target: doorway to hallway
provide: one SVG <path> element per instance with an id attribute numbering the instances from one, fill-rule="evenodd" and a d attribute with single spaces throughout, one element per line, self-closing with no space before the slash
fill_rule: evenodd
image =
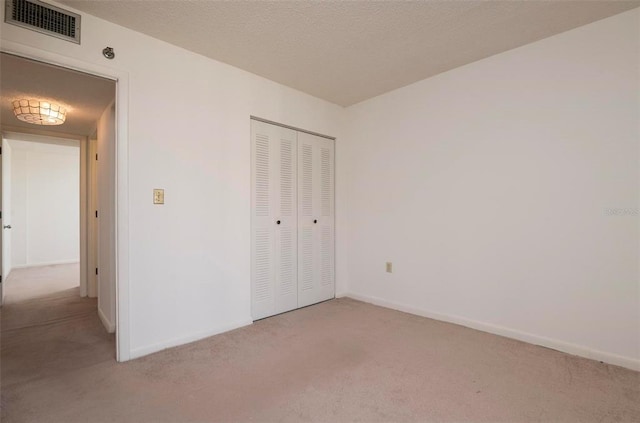
<path id="1" fill-rule="evenodd" d="M 3 164 L 12 163 L 2 171 L 2 216 L 3 251 L 2 287 L 4 302 L 2 309 L 2 359 L 3 386 L 5 373 L 30 366 L 21 358 L 32 356 L 25 350 L 18 354 L 13 349 L 12 339 L 19 339 L 36 350 L 65 350 L 73 345 L 74 331 L 87 330 L 84 334 L 91 339 L 99 338 L 107 342 L 110 360 L 116 356 L 113 334 L 116 330 L 115 243 L 115 168 L 116 135 L 115 110 L 116 81 L 8 54 L 1 53 L 2 114 Z M 40 100 L 63 105 L 67 109 L 66 120 L 61 126 L 34 125 L 18 120 L 10 108 L 12 100 L 32 98 L 36 92 Z M 22 174 L 16 168 L 17 160 L 8 160 L 7 155 L 20 156 L 23 144 L 52 153 L 45 159 L 40 153 L 29 156 L 28 165 Z M 31 339 L 33 330 L 50 325 L 51 331 Z M 102 334 L 93 332 L 95 321 Z M 71 158 L 64 150 L 75 150 Z"/>

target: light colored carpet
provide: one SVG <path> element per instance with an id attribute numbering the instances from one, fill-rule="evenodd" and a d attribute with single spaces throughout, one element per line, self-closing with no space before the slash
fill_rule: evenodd
<path id="1" fill-rule="evenodd" d="M 4 294 L 4 300 L 3 304 L 10 304 L 27 300 L 46 296 L 58 292 L 74 288 L 79 286 L 79 263 L 65 264 L 13 269 L 7 279 L 3 284 Z"/>
<path id="2" fill-rule="evenodd" d="M 640 373 L 446 323 L 431 320 L 347 299 L 338 299 L 270 318 L 240 329 L 119 365 L 113 361 L 113 338 L 106 334 L 94 312 L 95 302 L 72 295 L 7 306 L 2 311 L 2 422 L 372 422 L 640 422 Z M 50 307 L 67 310 L 48 322 L 34 318 Z"/>

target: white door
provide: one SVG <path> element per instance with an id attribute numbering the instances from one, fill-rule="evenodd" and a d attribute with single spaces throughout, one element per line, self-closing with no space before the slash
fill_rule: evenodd
<path id="1" fill-rule="evenodd" d="M 289 129 L 253 120 L 251 121 L 252 215 L 251 277 L 252 303 L 252 319 L 259 319 L 294 309 L 298 306 L 297 293 L 297 252 L 296 243 L 297 221 L 296 180 L 297 132 Z"/>
<path id="2" fill-rule="evenodd" d="M 0 273 L 1 277 L 0 286 L 0 304 L 4 301 L 5 287 L 5 283 L 12 269 L 11 262 L 11 180 L 11 147 L 6 139 L 2 139 L 0 165 L 0 208 L 2 216 L 2 228 L 0 231 Z"/>
<path id="3" fill-rule="evenodd" d="M 332 140 L 300 132 L 298 136 L 298 308 L 333 298 L 335 294 L 334 271 L 334 141 Z"/>
<path id="4" fill-rule="evenodd" d="M 5 279 L 3 272 L 3 258 L 2 260 L 4 250 L 2 245 L 4 237 L 3 236 L 2 229 L 0 229 L 0 307 L 4 301 L 4 289 L 3 287 Z M 4 225 L 5 220 L 3 215 L 2 192 L 2 185 L 4 180 L 2 177 L 2 172 L 3 168 L 2 163 L 2 151 L 0 146 L 0 225 Z M 5 142 L 3 138 L 0 142 L 4 144 Z"/>

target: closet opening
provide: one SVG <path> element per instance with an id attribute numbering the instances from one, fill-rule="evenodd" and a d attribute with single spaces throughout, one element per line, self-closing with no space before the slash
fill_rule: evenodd
<path id="1" fill-rule="evenodd" d="M 335 142 L 334 138 L 253 117 L 251 117 L 251 275 L 252 319 L 257 320 L 331 299 L 335 297 L 334 216 L 334 168 Z"/>

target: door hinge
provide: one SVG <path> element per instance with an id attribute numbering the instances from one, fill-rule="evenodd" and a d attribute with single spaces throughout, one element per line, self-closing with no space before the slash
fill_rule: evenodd
<path id="1" fill-rule="evenodd" d="M 95 268 L 95 274 L 98 275 L 98 268 Z"/>
<path id="2" fill-rule="evenodd" d="M 95 158 L 96 162 L 98 159 L 98 155 L 96 152 Z"/>
<path id="3" fill-rule="evenodd" d="M 95 213 L 95 217 L 98 218 L 98 212 L 96 209 Z"/>

